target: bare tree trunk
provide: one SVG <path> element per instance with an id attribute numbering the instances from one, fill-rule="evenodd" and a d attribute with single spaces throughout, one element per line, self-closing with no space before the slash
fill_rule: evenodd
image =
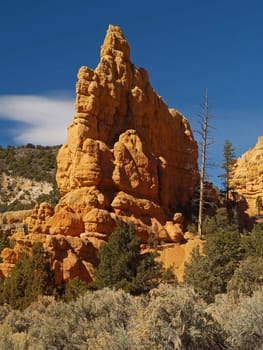
<path id="1" fill-rule="evenodd" d="M 203 216 L 204 198 L 204 194 L 205 174 L 206 170 L 207 150 L 207 144 L 208 122 L 209 117 L 208 110 L 208 91 L 206 88 L 205 92 L 204 111 L 204 112 L 202 120 L 201 131 L 202 144 L 201 163 L 200 185 L 199 205 L 198 222 L 198 234 L 201 239 L 203 239 Z"/>

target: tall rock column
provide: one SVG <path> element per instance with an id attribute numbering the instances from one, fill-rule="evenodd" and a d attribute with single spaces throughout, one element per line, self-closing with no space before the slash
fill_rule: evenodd
<path id="1" fill-rule="evenodd" d="M 3 251 L 2 257 L 4 262 L 0 268 L 0 275 L 6 277 L 10 265 L 15 263 L 19 249 L 25 247 L 31 248 L 35 240 L 41 240 L 49 253 L 57 284 L 71 279 L 77 276 L 88 282 L 92 281 L 93 267 L 98 264 L 97 251 L 113 231 L 117 220 L 132 221 L 141 242 L 148 242 L 150 234 L 154 233 L 159 241 L 170 242 L 180 242 L 183 237 L 182 225 L 183 217 L 177 211 L 182 208 L 191 200 L 199 177 L 197 164 L 198 150 L 188 121 L 181 113 L 168 107 L 161 97 L 157 95 L 150 83 L 147 71 L 142 68 L 135 68 L 130 59 L 130 48 L 120 28 L 110 24 L 101 50 L 99 63 L 95 71 L 85 66 L 79 69 L 76 87 L 76 113 L 68 131 L 67 143 L 61 147 L 57 157 L 57 183 L 62 197 L 54 210 L 46 202 L 39 205 L 26 220 L 29 234 L 20 233 L 15 237 L 16 248 Z"/>
<path id="2" fill-rule="evenodd" d="M 147 71 L 142 68 L 136 68 L 130 60 L 130 48 L 120 28 L 110 24 L 100 53 L 100 61 L 95 70 L 84 66 L 79 69 L 76 87 L 76 113 L 68 131 L 67 143 L 61 147 L 57 159 L 57 181 L 62 197 L 55 210 L 54 216 L 48 220 L 51 234 L 60 234 L 76 236 L 84 234 L 91 239 L 107 239 L 117 218 L 121 217 L 126 220 L 133 221 L 142 240 L 146 241 L 154 225 L 158 227 L 158 231 L 164 232 L 167 220 L 171 224 L 175 212 L 187 204 L 192 197 L 198 179 L 197 146 L 187 119 L 175 109 L 169 109 L 161 97 L 157 95 L 150 83 Z M 162 233 L 164 241 L 169 236 Z"/>

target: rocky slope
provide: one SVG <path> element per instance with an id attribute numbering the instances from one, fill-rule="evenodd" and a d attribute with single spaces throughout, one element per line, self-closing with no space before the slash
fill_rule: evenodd
<path id="1" fill-rule="evenodd" d="M 18 253 L 21 245 L 30 247 L 37 236 L 42 240 L 45 246 L 51 253 L 53 267 L 55 271 L 57 283 L 79 275 L 83 280 L 90 281 L 92 277 L 92 269 L 96 261 L 96 253 L 102 243 L 106 241 L 114 228 L 118 218 L 134 222 L 136 230 L 142 242 L 147 242 L 153 232 L 159 241 L 177 243 L 183 240 L 182 222 L 184 217 L 177 211 L 184 207 L 191 200 L 199 176 L 197 162 L 198 153 L 196 144 L 189 124 L 185 117 L 176 110 L 169 109 L 163 100 L 155 92 L 151 86 L 145 69 L 138 69 L 131 63 L 129 46 L 119 27 L 110 25 L 101 49 L 100 61 L 95 71 L 85 67 L 80 67 L 76 89 L 76 114 L 72 123 L 69 127 L 67 143 L 60 148 L 57 158 L 57 183 L 62 197 L 54 209 L 46 203 L 39 204 L 25 221 L 29 235 L 18 234 L 17 245 L 12 251 L 2 253 L 3 262 L 12 264 L 13 252 Z"/>
<path id="2" fill-rule="evenodd" d="M 48 195 L 53 189 L 53 184 L 49 182 L 45 181 L 36 181 L 19 176 L 11 175 L 5 174 L 7 173 L 2 173 L 0 178 L 1 192 L 1 196 L 0 201 L 2 205 L 6 204 L 9 207 L 16 202 L 20 202 L 21 205 L 25 205 L 33 203 L 36 203 L 37 199 L 42 195 Z"/>
<path id="3" fill-rule="evenodd" d="M 251 216 L 258 215 L 263 215 L 263 137 L 260 136 L 255 147 L 249 150 L 238 159 L 232 170 L 231 175 L 230 186 L 233 192 L 235 199 L 239 200 L 244 199 L 246 206 L 245 205 L 246 212 Z"/>

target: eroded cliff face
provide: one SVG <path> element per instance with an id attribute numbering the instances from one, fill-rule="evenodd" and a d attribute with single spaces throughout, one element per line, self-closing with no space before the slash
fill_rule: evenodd
<path id="1" fill-rule="evenodd" d="M 157 95 L 151 86 L 146 69 L 138 69 L 131 63 L 129 46 L 119 27 L 110 25 L 101 49 L 100 61 L 95 71 L 85 67 L 80 67 L 76 89 L 76 113 L 73 121 L 68 130 L 67 144 L 62 146 L 57 157 L 57 181 L 62 197 L 54 210 L 46 203 L 36 207 L 31 216 L 26 219 L 29 234 L 45 235 L 44 244 L 51 253 L 53 267 L 56 272 L 57 281 L 74 277 L 81 270 L 82 279 L 90 281 L 95 253 L 103 242 L 107 241 L 116 224 L 118 218 L 134 222 L 137 233 L 143 243 L 147 242 L 152 231 L 160 241 L 177 243 L 183 240 L 182 216 L 176 212 L 191 200 L 199 176 L 197 163 L 198 151 L 189 123 L 184 116 L 175 110 L 169 109 L 161 97 Z M 85 259 L 81 255 L 76 251 L 89 252 Z M 65 247 L 65 253 L 59 254 Z M 71 268 L 69 260 L 73 262 Z"/>
<path id="2" fill-rule="evenodd" d="M 260 136 L 255 147 L 249 150 L 240 157 L 235 164 L 231 173 L 230 186 L 236 199 L 239 200 L 243 198 L 246 205 L 244 208 L 249 216 L 259 215 L 263 215 L 263 136 Z"/>
<path id="3" fill-rule="evenodd" d="M 159 227 L 164 226 L 167 220 L 172 220 L 174 213 L 191 199 L 198 178 L 197 159 L 197 146 L 186 118 L 177 111 L 169 109 L 162 99 L 155 92 L 150 84 L 147 72 L 143 68 L 138 69 L 131 63 L 129 46 L 119 27 L 110 25 L 101 49 L 101 60 L 94 71 L 86 67 L 80 67 L 76 89 L 76 114 L 72 123 L 69 127 L 67 144 L 60 149 L 57 160 L 57 182 L 63 197 L 56 209 L 54 221 L 59 222 L 61 213 L 68 211 L 79 217 L 83 224 L 68 230 L 67 234 L 77 235 L 83 232 L 90 233 L 91 210 L 97 218 L 103 216 L 107 222 L 111 221 L 104 211 L 108 212 L 114 219 L 115 215 L 134 219 L 138 227 L 146 225 L 151 227 L 157 219 Z M 64 228 L 59 229 L 56 224 L 56 233 L 66 234 Z M 94 208 L 98 209 L 95 213 Z"/>

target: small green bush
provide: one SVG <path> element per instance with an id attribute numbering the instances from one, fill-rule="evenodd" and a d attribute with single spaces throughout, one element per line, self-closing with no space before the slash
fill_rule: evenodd
<path id="1" fill-rule="evenodd" d="M 9 304 L 12 308 L 21 310 L 26 308 L 33 301 L 37 300 L 38 296 L 51 293 L 51 288 L 53 285 L 53 280 L 54 276 L 51 270 L 48 257 L 41 243 L 37 241 L 32 248 L 32 253 L 23 252 L 8 277 L 5 279 L 0 297 L 1 302 Z"/>
<path id="2" fill-rule="evenodd" d="M 252 256 L 259 257 L 263 257 L 263 233 L 262 224 L 259 224 L 255 225 L 251 234 L 248 234 L 242 237 L 241 245 L 245 252 L 245 256 L 247 257 Z"/>
<path id="3" fill-rule="evenodd" d="M 210 311 L 213 316 L 222 326 L 226 332 L 227 336 L 227 340 L 231 347 L 231 349 L 240 350 L 261 350 L 263 342 L 263 330 L 262 326 L 263 322 L 263 289 L 261 288 L 255 291 L 251 297 L 247 296 L 241 296 L 237 299 L 234 297 L 232 292 L 226 294 L 218 295 L 215 304 L 211 306 Z"/>
<path id="4" fill-rule="evenodd" d="M 177 287 L 177 288 L 167 285 L 160 285 L 157 289 L 153 289 L 150 293 L 149 300 L 147 305 L 141 305 L 136 318 L 134 317 L 131 332 L 137 349 L 161 349 L 166 350 L 179 349 L 197 349 L 208 350 L 225 349 L 226 345 L 225 338 L 225 334 L 221 326 L 205 311 L 206 305 L 191 288 Z"/>
<path id="5" fill-rule="evenodd" d="M 79 296 L 84 294 L 87 291 L 88 287 L 87 283 L 79 279 L 79 277 L 75 277 L 68 282 L 66 283 L 65 290 L 63 297 L 63 299 L 65 302 L 69 302 L 73 300 L 76 300 Z"/>
<path id="6" fill-rule="evenodd" d="M 241 262 L 239 266 L 235 271 L 231 279 L 228 283 L 227 290 L 235 292 L 237 296 L 241 294 L 245 295 L 252 296 L 254 291 L 263 286 L 263 257 L 255 257 L 251 256 Z"/>
<path id="7" fill-rule="evenodd" d="M 193 251 L 191 261 L 185 264 L 184 280 L 186 284 L 193 286 L 207 302 L 213 302 L 216 294 L 226 292 L 228 282 L 231 278 L 240 261 L 244 258 L 244 250 L 241 246 L 241 239 L 240 234 L 236 231 L 226 231 L 220 230 L 215 234 L 207 236 L 207 240 L 204 246 L 204 255 L 200 254 L 198 249 Z"/>
<path id="8" fill-rule="evenodd" d="M 206 305 L 192 290 L 168 285 L 160 285 L 157 289 L 153 289 L 148 296 L 139 296 L 134 297 L 122 290 L 114 291 L 107 288 L 95 292 L 89 291 L 70 303 L 56 302 L 51 297 L 42 297 L 23 311 L 6 309 L 2 311 L 3 316 L 0 326 L 0 346 L 1 350 L 18 349 L 36 349 L 40 350 L 53 349 L 63 350 L 80 349 L 100 349 L 119 350 L 123 349 L 130 350 L 136 349 L 140 350 L 157 349 L 163 350 L 176 349 L 180 350 L 187 349 L 217 350 L 227 348 L 226 336 L 222 328 L 206 311 Z"/>

